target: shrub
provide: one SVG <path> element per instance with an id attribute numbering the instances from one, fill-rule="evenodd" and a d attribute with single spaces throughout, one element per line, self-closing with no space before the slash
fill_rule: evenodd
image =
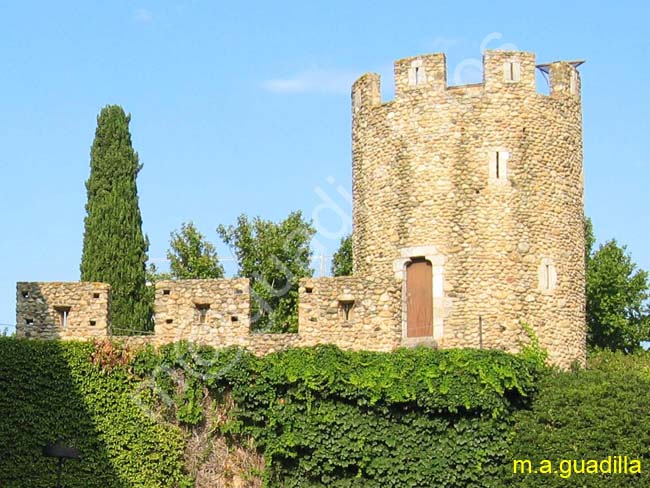
<path id="1" fill-rule="evenodd" d="M 548 375 L 541 381 L 540 390 L 532 409 L 519 411 L 515 416 L 516 432 L 511 449 L 510 459 L 530 459 L 535 469 L 543 459 L 551 461 L 558 474 L 546 474 L 514 475 L 512 461 L 506 467 L 509 486 L 548 487 L 580 486 L 585 487 L 627 487 L 650 486 L 650 474 L 643 469 L 640 475 L 612 474 L 608 475 L 576 474 L 569 476 L 566 463 L 563 477 L 559 469 L 559 460 L 602 460 L 612 456 L 626 456 L 630 459 L 648 459 L 650 455 L 650 355 L 644 352 L 632 355 L 625 355 L 621 353 L 601 352 L 590 357 L 588 369 L 571 373 L 557 372 Z"/>

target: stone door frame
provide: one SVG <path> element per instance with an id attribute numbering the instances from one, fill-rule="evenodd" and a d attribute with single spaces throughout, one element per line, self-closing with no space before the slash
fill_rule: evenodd
<path id="1" fill-rule="evenodd" d="M 444 318 L 447 314 L 448 308 L 444 291 L 444 276 L 446 257 L 438 252 L 435 246 L 414 246 L 399 249 L 400 257 L 393 261 L 394 276 L 402 282 L 402 343 L 411 344 L 434 341 L 440 343 L 444 335 Z M 431 263 L 432 269 L 433 322 L 433 337 L 407 337 L 407 305 L 406 272 L 407 265 L 415 258 L 425 259 Z"/>

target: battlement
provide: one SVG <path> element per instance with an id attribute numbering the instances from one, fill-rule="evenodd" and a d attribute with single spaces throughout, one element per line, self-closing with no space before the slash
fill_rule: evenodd
<path id="1" fill-rule="evenodd" d="M 551 97 L 570 97 L 579 101 L 580 97 L 580 77 L 577 68 L 582 62 L 559 61 L 536 66 L 535 53 L 519 51 L 506 51 L 493 50 L 484 52 L 483 61 L 483 81 L 477 84 L 465 85 L 448 85 L 446 57 L 443 53 L 427 54 L 396 60 L 394 66 L 395 99 L 384 103 L 397 103 L 417 97 L 438 97 L 442 95 L 451 97 L 468 94 L 485 94 L 508 93 L 523 96 L 537 94 L 535 73 L 538 68 L 548 77 Z M 355 82 L 352 89 L 353 115 L 363 108 L 381 106 L 381 76 L 375 73 L 366 73 Z"/>
<path id="2" fill-rule="evenodd" d="M 184 340 L 216 347 L 242 346 L 260 355 L 289 347 L 308 346 L 319 344 L 335 344 L 344 349 L 392 350 L 400 345 L 400 284 L 392 278 L 372 280 L 355 277 L 311 278 L 301 280 L 299 290 L 298 333 L 258 333 L 250 328 L 256 317 L 251 316 L 251 293 L 249 280 L 244 278 L 229 279 L 166 280 L 155 283 L 155 325 L 153 334 L 134 336 L 120 336 L 120 328 L 110 323 L 109 311 L 111 290 L 108 284 L 79 282 L 63 283 L 21 282 L 17 284 L 17 336 L 24 338 L 90 340 L 115 336 L 129 343 L 161 345 Z"/>

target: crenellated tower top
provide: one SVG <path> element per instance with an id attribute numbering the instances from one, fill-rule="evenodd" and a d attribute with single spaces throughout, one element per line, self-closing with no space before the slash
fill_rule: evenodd
<path id="1" fill-rule="evenodd" d="M 428 54 L 405 58 L 395 61 L 394 66 L 395 99 L 384 103 L 399 102 L 404 99 L 409 100 L 415 96 L 434 96 L 442 94 L 453 96 L 469 92 L 487 94 L 498 92 L 536 93 L 535 69 L 538 69 L 548 77 L 551 98 L 562 97 L 572 97 L 579 102 L 580 96 L 580 76 L 577 68 L 583 61 L 560 61 L 544 64 L 536 65 L 534 53 L 519 51 L 502 51 L 494 50 L 485 52 L 483 58 L 483 79 L 481 83 L 465 85 L 449 85 L 447 81 L 447 70 L 445 53 Z M 381 82 L 380 75 L 373 73 L 366 73 L 355 82 L 352 89 L 352 97 L 353 113 L 357 113 L 361 108 L 382 105 L 381 96 Z"/>

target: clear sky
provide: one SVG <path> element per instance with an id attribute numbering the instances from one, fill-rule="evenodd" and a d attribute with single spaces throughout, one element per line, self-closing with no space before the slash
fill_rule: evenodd
<path id="1" fill-rule="evenodd" d="M 384 99 L 392 98 L 392 62 L 396 59 L 429 52 L 447 52 L 449 81 L 463 83 L 480 81 L 481 49 L 514 48 L 536 52 L 538 62 L 587 59 L 582 67 L 586 209 L 600 242 L 613 237 L 626 245 L 639 266 L 650 270 L 650 218 L 648 214 L 650 187 L 650 93 L 650 8 L 647 2 L 578 2 L 549 0 L 545 2 L 341 1 L 285 1 L 231 2 L 200 0 L 152 1 L 0 1 L 0 323 L 15 323 L 15 281 L 65 281 L 78 279 L 90 148 L 99 111 L 105 104 L 119 104 L 132 114 L 132 140 L 144 166 L 138 180 L 143 226 L 151 241 L 150 258 L 164 258 L 170 232 L 189 219 L 227 255 L 215 232 L 218 223 L 231 224 L 241 212 L 271 219 L 284 218 L 291 210 L 300 209 L 319 227 L 315 249 L 331 255 L 341 235 L 349 231 L 351 178 L 349 87 L 357 76 L 370 70 L 382 74 Z"/>

